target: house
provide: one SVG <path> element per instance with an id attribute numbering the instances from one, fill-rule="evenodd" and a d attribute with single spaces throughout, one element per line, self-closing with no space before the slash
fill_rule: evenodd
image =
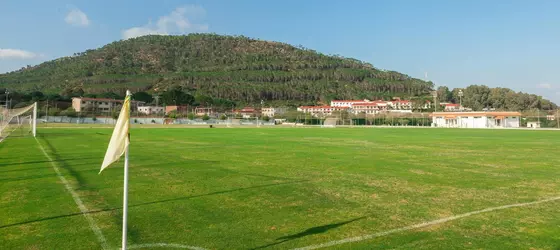
<path id="1" fill-rule="evenodd" d="M 255 117 L 259 115 L 260 113 L 260 111 L 252 107 L 244 107 L 243 109 L 239 110 L 235 110 L 234 113 L 241 116 L 246 119 L 247 118 Z"/>
<path id="2" fill-rule="evenodd" d="M 520 119 L 521 113 L 517 112 L 435 112 L 431 114 L 433 126 L 437 127 L 460 128 L 520 128 Z"/>
<path id="3" fill-rule="evenodd" d="M 546 117 L 548 121 L 554 121 L 556 118 L 556 116 L 554 115 L 547 115 Z"/>
<path id="4" fill-rule="evenodd" d="M 366 99 L 364 100 L 332 100 L 330 104 L 330 106 L 335 107 L 347 107 L 349 108 L 353 105 L 351 104 L 358 103 L 368 102 L 370 101 Z"/>
<path id="5" fill-rule="evenodd" d="M 271 107 L 267 107 L 269 108 L 262 108 L 262 114 L 263 116 L 274 117 L 277 115 L 281 115 L 285 113 L 287 110 L 286 108 L 276 107 L 278 108 Z"/>
<path id="6" fill-rule="evenodd" d="M 460 104 L 448 103 L 447 103 L 445 104 L 444 105 L 444 110 L 447 111 L 458 111 L 463 109 L 461 107 Z"/>
<path id="7" fill-rule="evenodd" d="M 138 106 L 137 110 L 140 113 L 148 115 L 157 114 L 163 114 L 164 112 L 164 107 L 152 106 Z"/>
<path id="8" fill-rule="evenodd" d="M 298 111 L 305 113 L 310 113 L 311 115 L 316 117 L 321 116 L 328 116 L 332 115 L 334 111 L 339 111 L 348 110 L 349 108 L 350 107 L 336 106 L 301 106 L 297 108 L 297 112 Z"/>
<path id="9" fill-rule="evenodd" d="M 165 113 L 166 115 L 170 113 L 171 112 L 175 111 L 177 113 L 181 113 L 183 114 L 188 113 L 188 106 L 166 106 L 165 109 Z"/>
<path id="10" fill-rule="evenodd" d="M 203 115 L 212 116 L 210 115 L 214 114 L 214 109 L 210 107 L 211 108 L 203 107 L 196 107 L 194 113 L 198 116 L 205 116 Z"/>
<path id="11" fill-rule="evenodd" d="M 123 100 L 110 99 L 106 98 L 95 98 L 77 97 L 73 97 L 72 100 L 72 105 L 73 109 L 77 112 L 106 112 L 119 111 L 122 105 Z M 131 107 L 133 110 L 140 106 L 145 104 L 145 102 L 135 101 L 131 101 Z"/>

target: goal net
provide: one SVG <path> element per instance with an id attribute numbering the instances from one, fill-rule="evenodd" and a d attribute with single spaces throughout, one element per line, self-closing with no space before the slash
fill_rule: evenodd
<path id="1" fill-rule="evenodd" d="M 320 126 L 323 128 L 332 128 L 336 126 L 338 119 L 339 118 L 326 118 L 323 123 L 324 124 Z"/>
<path id="2" fill-rule="evenodd" d="M 36 122 L 37 120 L 36 103 L 25 107 L 13 109 L 7 109 L 3 107 L 0 107 L 0 141 L 4 139 L 9 136 L 13 137 L 34 136 L 36 135 Z"/>

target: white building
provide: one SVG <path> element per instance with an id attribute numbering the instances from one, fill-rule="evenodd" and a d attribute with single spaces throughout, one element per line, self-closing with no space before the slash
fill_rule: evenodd
<path id="1" fill-rule="evenodd" d="M 430 115 L 432 118 L 433 126 L 437 127 L 458 128 L 520 128 L 520 118 L 521 114 L 518 112 L 435 112 Z"/>
<path id="2" fill-rule="evenodd" d="M 164 114 L 164 107 L 148 106 L 138 106 L 138 112 L 144 114 L 148 115 L 157 114 Z"/>
<path id="3" fill-rule="evenodd" d="M 335 107 L 348 107 L 348 108 L 352 107 L 353 104 L 358 103 L 365 103 L 370 102 L 370 101 L 366 99 L 364 100 L 332 100 L 330 106 Z"/>
<path id="4" fill-rule="evenodd" d="M 309 113 L 315 117 L 320 116 L 327 116 L 332 115 L 333 111 L 337 111 L 348 110 L 348 107 L 343 107 L 337 106 L 339 107 L 329 106 L 301 106 L 297 108 L 297 112 L 298 111 L 305 113 Z"/>
<path id="5" fill-rule="evenodd" d="M 77 97 L 73 97 L 72 100 L 72 106 L 76 112 L 104 112 L 119 111 L 122 105 L 123 100 L 119 100 L 104 98 L 95 98 Z M 133 109 L 138 106 L 144 105 L 144 102 L 136 101 L 131 101 L 131 105 Z"/>
<path id="6" fill-rule="evenodd" d="M 271 107 L 267 107 L 269 108 L 262 108 L 262 115 L 264 116 L 273 117 L 277 115 L 281 115 L 285 113 L 287 110 L 286 108 L 282 108 L 276 107 L 278 108 Z"/>

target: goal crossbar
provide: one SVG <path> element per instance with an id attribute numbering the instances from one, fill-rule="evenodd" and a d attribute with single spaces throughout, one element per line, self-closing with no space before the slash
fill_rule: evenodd
<path id="1" fill-rule="evenodd" d="M 30 127 L 33 137 L 37 136 L 36 135 L 37 115 L 37 103 L 34 103 L 25 107 L 13 109 L 7 109 L 3 107 L 0 107 L 0 139 L 6 138 L 9 134 L 13 131 L 12 126 L 14 123 L 16 128 L 21 127 L 24 123 L 29 122 Z"/>

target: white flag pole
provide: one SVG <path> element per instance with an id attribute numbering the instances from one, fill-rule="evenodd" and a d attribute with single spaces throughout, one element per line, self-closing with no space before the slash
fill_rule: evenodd
<path id="1" fill-rule="evenodd" d="M 128 145 L 125 150 L 124 173 L 123 197 L 123 217 L 122 240 L 122 250 L 126 250 L 127 248 L 127 224 L 128 202 L 128 177 L 129 155 L 129 148 L 130 146 Z M 131 95 L 131 92 L 127 90 L 126 94 L 127 96 Z M 126 135 L 128 136 L 127 140 L 131 140 L 129 135 Z M 130 119 L 130 116 L 126 118 Z M 130 112 L 129 109 L 128 112 Z"/>
<path id="2" fill-rule="evenodd" d="M 127 223 L 128 201 L 128 176 L 129 154 L 129 147 L 128 145 L 125 152 L 124 171 L 124 177 L 123 198 L 123 218 L 122 239 L 122 250 L 126 250 L 127 242 Z"/>

